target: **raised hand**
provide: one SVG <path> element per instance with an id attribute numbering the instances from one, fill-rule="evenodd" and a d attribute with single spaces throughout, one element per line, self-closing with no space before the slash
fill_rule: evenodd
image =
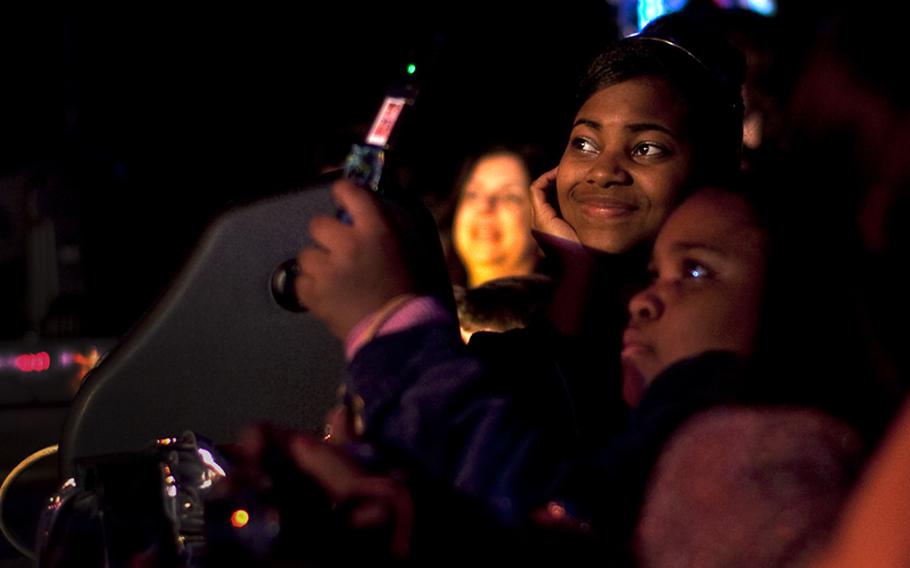
<path id="1" fill-rule="evenodd" d="M 300 273 L 295 282 L 295 290 L 299 301 L 324 322 L 335 335 L 343 340 L 357 323 L 396 296 L 414 291 L 414 279 L 407 266 L 402 245 L 374 195 L 344 179 L 333 184 L 332 191 L 336 203 L 351 215 L 352 223 L 348 224 L 332 217 L 322 216 L 313 218 L 308 226 L 309 232 L 316 244 L 300 251 L 297 258 Z"/>
<path id="2" fill-rule="evenodd" d="M 566 222 L 552 204 L 554 200 L 551 196 L 556 190 L 555 182 L 557 175 L 558 167 L 543 174 L 530 185 L 530 191 L 532 210 L 532 229 L 536 232 L 535 236 L 539 239 L 542 235 L 546 237 L 554 237 L 575 243 L 581 243 L 573 227 Z"/>

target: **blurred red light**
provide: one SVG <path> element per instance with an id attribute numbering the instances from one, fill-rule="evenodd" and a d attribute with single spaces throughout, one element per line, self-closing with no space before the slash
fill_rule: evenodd
<path id="1" fill-rule="evenodd" d="M 49 353 L 45 352 L 41 352 L 36 355 L 36 362 L 35 371 L 45 371 L 49 369 L 50 365 L 50 357 Z"/>
<path id="2" fill-rule="evenodd" d="M 42 352 L 35 354 L 22 354 L 15 357 L 15 365 L 18 370 L 24 372 L 42 372 L 48 370 L 50 366 L 50 355 L 46 352 Z"/>
<path id="3" fill-rule="evenodd" d="M 16 356 L 15 361 L 15 365 L 17 369 L 23 372 L 29 372 L 32 370 L 33 362 L 32 356 L 27 354 Z"/>

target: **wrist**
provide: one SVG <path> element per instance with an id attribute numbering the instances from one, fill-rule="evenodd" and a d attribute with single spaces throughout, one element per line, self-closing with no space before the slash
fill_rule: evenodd
<path id="1" fill-rule="evenodd" d="M 368 315 L 355 324 L 346 335 L 345 346 L 346 344 L 346 352 L 350 354 L 349 360 L 360 347 L 373 339 L 377 334 L 382 326 L 394 313 L 398 309 L 404 304 L 415 297 L 413 294 L 407 293 L 395 296 L 389 300 L 379 308 Z"/>
<path id="2" fill-rule="evenodd" d="M 417 296 L 413 294 L 402 294 L 391 299 L 385 304 L 353 326 L 345 342 L 346 357 L 350 361 L 363 346 L 375 338 L 384 335 L 411 328 L 429 322 L 451 321 L 453 316 L 436 298 L 429 296 Z"/>

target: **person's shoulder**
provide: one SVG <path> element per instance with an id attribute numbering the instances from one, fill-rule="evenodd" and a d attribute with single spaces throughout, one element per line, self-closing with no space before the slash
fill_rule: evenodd
<path id="1" fill-rule="evenodd" d="M 697 414 L 679 429 L 665 452 L 665 459 L 670 462 L 682 458 L 713 462 L 720 473 L 746 469 L 757 471 L 767 467 L 776 471 L 781 465 L 796 464 L 809 473 L 813 468 L 803 466 L 827 464 L 832 467 L 849 464 L 860 456 L 861 444 L 860 438 L 848 425 L 836 418 L 815 409 L 796 407 L 772 407 L 722 406 Z M 707 455 L 716 452 L 723 458 L 715 460 Z M 755 476 L 747 478 L 754 481 L 763 479 Z"/>
<path id="2" fill-rule="evenodd" d="M 535 322 L 525 327 L 513 329 L 501 332 L 485 331 L 479 331 L 472 335 L 469 345 L 472 349 L 476 348 L 481 349 L 490 346 L 526 346 L 536 344 L 544 344 L 553 341 L 557 332 L 545 322 Z"/>
<path id="3" fill-rule="evenodd" d="M 677 431 L 664 449 L 652 475 L 637 535 L 638 554 L 654 566 L 666 565 L 670 557 L 708 560 L 728 560 L 727 565 L 747 566 L 780 565 L 803 558 L 824 541 L 848 491 L 856 477 L 862 456 L 859 438 L 845 423 L 815 410 L 791 407 L 718 407 L 694 416 Z"/>

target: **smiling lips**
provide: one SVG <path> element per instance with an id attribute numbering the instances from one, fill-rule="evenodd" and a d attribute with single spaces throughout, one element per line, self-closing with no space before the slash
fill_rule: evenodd
<path id="1" fill-rule="evenodd" d="M 474 240 L 478 241 L 497 242 L 501 240 L 501 232 L 498 226 L 487 224 L 481 224 L 479 225 L 475 225 L 471 227 L 470 235 Z"/>
<path id="2" fill-rule="evenodd" d="M 581 210 L 587 215 L 610 218 L 617 218 L 629 216 L 640 208 L 637 204 L 627 201 L 600 194 L 594 194 L 584 193 L 574 195 L 573 198 L 578 204 Z"/>

